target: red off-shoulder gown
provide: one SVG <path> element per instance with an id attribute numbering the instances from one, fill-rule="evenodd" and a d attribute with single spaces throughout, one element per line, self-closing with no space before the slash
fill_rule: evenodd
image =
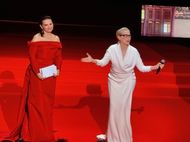
<path id="1" fill-rule="evenodd" d="M 42 80 L 41 80 L 35 75 L 39 72 L 39 68 L 54 64 L 56 65 L 59 70 L 61 70 L 62 58 L 62 51 L 61 53 L 62 46 L 60 42 L 52 41 L 39 41 L 35 42 L 28 42 L 29 50 L 29 54 L 30 64 L 27 69 L 26 72 L 23 89 L 23 94 L 19 113 L 18 118 L 18 123 L 15 129 L 10 133 L 9 138 L 12 139 L 22 138 L 24 141 L 41 142 L 54 142 L 53 125 L 53 108 L 55 93 L 56 81 L 56 77 L 52 77 Z"/>

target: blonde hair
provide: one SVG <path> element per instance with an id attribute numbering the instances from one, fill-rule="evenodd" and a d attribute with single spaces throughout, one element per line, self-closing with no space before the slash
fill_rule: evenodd
<path id="1" fill-rule="evenodd" d="M 130 30 L 126 27 L 123 27 L 119 29 L 116 31 L 116 36 L 118 36 L 122 34 L 124 30 L 125 31 L 128 31 L 130 34 Z"/>

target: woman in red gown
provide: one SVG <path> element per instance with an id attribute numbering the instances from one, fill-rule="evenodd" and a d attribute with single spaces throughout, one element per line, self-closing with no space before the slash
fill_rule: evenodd
<path id="1" fill-rule="evenodd" d="M 23 141 L 42 142 L 54 142 L 55 140 L 53 132 L 53 108 L 55 93 L 56 81 L 56 77 L 58 76 L 61 69 L 62 59 L 62 54 L 61 50 L 62 46 L 60 40 L 58 36 L 52 33 L 54 25 L 50 16 L 46 16 L 42 18 L 40 25 L 42 32 L 34 35 L 32 40 L 28 43 L 30 64 L 27 69 L 24 82 L 23 91 L 22 101 L 20 107 L 18 118 L 18 123 L 15 129 L 10 133 L 9 138 L 14 141 L 16 139 L 22 139 Z M 48 66 L 54 64 L 57 68 L 57 72 L 52 77 L 44 78 L 38 69 Z"/>

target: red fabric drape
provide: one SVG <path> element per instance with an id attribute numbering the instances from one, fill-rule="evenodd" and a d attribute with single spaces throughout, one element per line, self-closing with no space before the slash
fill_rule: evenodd
<path id="1" fill-rule="evenodd" d="M 54 142 L 53 125 L 53 108 L 55 93 L 56 81 L 56 77 L 52 77 L 42 80 L 38 79 L 36 75 L 39 71 L 39 68 L 47 66 L 53 64 L 55 64 L 59 70 L 61 70 L 62 58 L 62 46 L 60 42 L 46 41 L 41 41 L 37 42 L 28 42 L 30 64 L 26 71 L 23 88 L 22 100 L 20 106 L 20 110 L 18 116 L 18 123 L 16 127 L 10 134 L 8 137 L 10 139 L 16 139 L 20 137 L 26 141 L 39 142 Z"/>

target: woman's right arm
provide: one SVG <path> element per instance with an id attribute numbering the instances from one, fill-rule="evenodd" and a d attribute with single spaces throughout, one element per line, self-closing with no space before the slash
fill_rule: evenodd
<path id="1" fill-rule="evenodd" d="M 104 56 L 101 60 L 99 59 L 95 59 L 88 53 L 87 52 L 87 57 L 81 59 L 82 62 L 95 63 L 97 65 L 102 67 L 107 65 L 109 62 L 111 58 L 110 54 L 107 50 Z"/>
<path id="2" fill-rule="evenodd" d="M 41 72 L 40 74 L 40 69 L 37 62 L 36 58 L 36 54 L 38 49 L 38 45 L 37 47 L 36 43 L 30 43 L 29 46 L 29 57 L 30 63 L 32 67 L 33 70 L 39 79 L 44 79 L 42 76 Z"/>
<path id="3" fill-rule="evenodd" d="M 36 74 L 39 73 L 39 69 L 36 59 L 35 55 L 36 56 L 37 49 L 37 45 L 34 43 L 30 43 L 29 46 L 29 57 L 30 63 L 32 67 L 33 70 Z"/>

